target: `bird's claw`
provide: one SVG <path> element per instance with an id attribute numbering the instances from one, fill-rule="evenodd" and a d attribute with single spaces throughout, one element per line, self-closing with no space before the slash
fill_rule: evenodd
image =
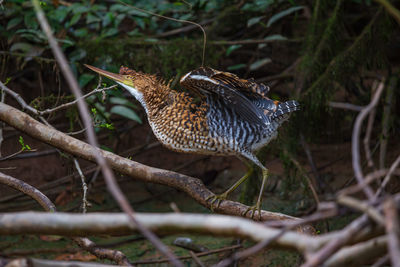
<path id="1" fill-rule="evenodd" d="M 206 202 L 210 201 L 210 208 L 212 212 L 214 212 L 214 208 L 218 208 L 220 206 L 221 202 L 227 198 L 227 194 L 223 193 L 224 194 L 216 195 L 215 194 L 210 196 L 206 199 Z M 217 203 L 216 204 L 216 205 L 213 204 Z"/>
<path id="2" fill-rule="evenodd" d="M 258 211 L 258 218 L 260 222 L 262 218 L 261 215 L 261 208 L 259 203 L 258 203 L 255 205 L 247 208 L 247 209 L 242 215 L 243 217 L 247 217 L 247 213 L 251 212 L 251 216 L 249 217 L 252 219 L 256 219 L 254 218 L 257 211 Z"/>

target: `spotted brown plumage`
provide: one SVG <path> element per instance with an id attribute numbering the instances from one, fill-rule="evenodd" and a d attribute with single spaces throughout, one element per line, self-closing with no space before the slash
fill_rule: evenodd
<path id="1" fill-rule="evenodd" d="M 188 152 L 201 154 L 232 155 L 247 159 L 253 162 L 263 170 L 263 182 L 256 208 L 260 209 L 261 195 L 267 175 L 267 170 L 255 155 L 256 151 L 265 145 L 276 136 L 278 127 L 288 118 L 290 113 L 299 109 L 299 104 L 293 100 L 285 102 L 273 101 L 266 96 L 269 91 L 269 87 L 255 81 L 242 79 L 233 74 L 216 70 L 206 67 L 199 68 L 188 73 L 181 78 L 180 83 L 192 93 L 180 92 L 171 89 L 166 82 L 154 75 L 138 72 L 122 66 L 119 74 L 110 73 L 92 66 L 85 65 L 90 69 L 115 81 L 130 92 L 142 105 L 146 112 L 149 123 L 155 135 L 164 146 L 179 152 Z M 224 194 L 213 197 L 212 202 L 218 205 L 226 196 L 230 192 L 246 179 L 246 175 Z M 200 96 L 200 101 L 196 100 L 196 96 Z"/>

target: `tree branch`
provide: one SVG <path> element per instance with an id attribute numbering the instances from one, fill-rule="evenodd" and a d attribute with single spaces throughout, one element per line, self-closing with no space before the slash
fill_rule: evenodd
<path id="1" fill-rule="evenodd" d="M 39 212 L 30 212 L 25 212 L 5 213 L 0 216 L 0 235 L 35 234 L 45 234 L 69 236 L 96 235 L 125 235 L 138 232 L 138 228 L 129 223 L 129 217 L 123 213 L 98 213 L 76 214 L 59 212 L 55 213 Z M 277 229 L 266 226 L 258 222 L 242 218 L 222 215 L 198 214 L 176 213 L 135 213 L 136 217 L 138 221 L 154 232 L 161 234 L 187 233 L 217 236 L 248 238 L 256 242 L 270 239 L 281 233 L 281 229 Z M 271 246 L 296 249 L 301 252 L 312 249 L 316 249 L 323 245 L 326 240 L 321 240 L 317 237 L 312 237 L 291 231 L 287 231 L 281 235 L 278 239 L 272 241 Z"/>

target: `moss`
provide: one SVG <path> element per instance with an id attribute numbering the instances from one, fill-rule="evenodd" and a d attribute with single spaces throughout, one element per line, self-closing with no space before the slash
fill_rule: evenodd
<path id="1" fill-rule="evenodd" d="M 159 41 L 151 42 L 134 39 L 126 39 L 122 40 L 116 40 L 88 41 L 78 45 L 87 51 L 87 60 L 101 66 L 113 65 L 117 67 L 124 65 L 134 69 L 149 73 L 158 73 L 166 79 L 172 79 L 177 75 L 179 76 L 192 69 L 199 67 L 202 61 L 203 40 L 198 40 L 178 39 L 167 41 Z M 222 53 L 216 46 L 207 46 L 206 53 L 205 64 L 210 66 L 217 65 L 218 59 Z"/>

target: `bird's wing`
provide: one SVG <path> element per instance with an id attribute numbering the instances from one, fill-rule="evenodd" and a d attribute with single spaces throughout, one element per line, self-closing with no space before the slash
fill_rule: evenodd
<path id="1" fill-rule="evenodd" d="M 237 112 L 242 118 L 251 122 L 263 125 L 269 123 L 269 119 L 248 97 L 249 95 L 263 97 L 269 88 L 263 85 L 258 84 L 254 82 L 240 79 L 234 74 L 219 71 L 206 67 L 202 67 L 188 73 L 181 78 L 180 82 L 182 86 L 197 93 L 206 94 L 214 94 L 221 98 L 226 104 Z"/>

